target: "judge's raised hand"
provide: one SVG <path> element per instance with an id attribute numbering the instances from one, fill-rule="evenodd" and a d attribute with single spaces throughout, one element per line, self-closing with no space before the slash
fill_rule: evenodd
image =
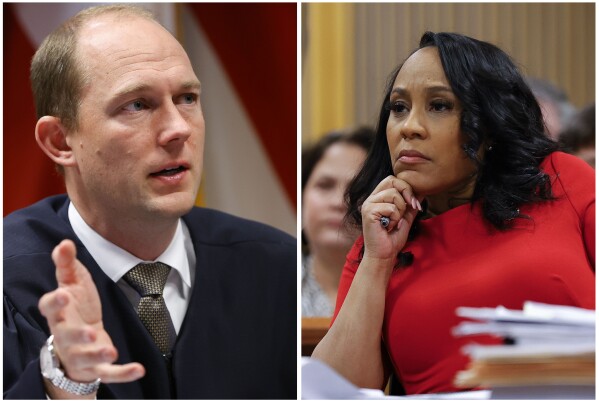
<path id="1" fill-rule="evenodd" d="M 65 240 L 53 249 L 52 258 L 55 265 L 58 288 L 42 296 L 39 303 L 40 312 L 47 319 L 50 330 L 53 335 L 56 352 L 66 376 L 73 381 L 82 382 L 93 382 L 99 377 L 103 383 L 135 381 L 145 374 L 144 367 L 138 363 L 130 363 L 122 365 L 113 364 L 117 358 L 117 351 L 103 325 L 101 304 L 97 289 L 88 270 L 76 257 L 76 249 L 73 241 Z M 50 397 L 57 396 L 64 398 L 69 396 L 46 380 L 46 389 Z"/>

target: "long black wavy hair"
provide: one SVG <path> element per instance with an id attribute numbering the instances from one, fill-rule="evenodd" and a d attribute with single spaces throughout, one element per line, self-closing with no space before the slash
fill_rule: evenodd
<path id="1" fill-rule="evenodd" d="M 477 178 L 471 204 L 481 200 L 484 218 L 499 231 L 511 228 L 515 218 L 529 218 L 520 213 L 519 207 L 524 204 L 553 199 L 549 176 L 540 170 L 539 165 L 546 156 L 557 149 L 557 144 L 545 135 L 542 112 L 534 96 L 515 64 L 506 53 L 492 44 L 454 33 L 440 33 L 424 32 L 417 50 L 430 46 L 437 47 L 444 72 L 455 95 L 462 103 L 461 130 L 466 139 L 463 149 L 467 156 L 474 161 L 477 167 Z M 381 180 L 393 173 L 386 135 L 386 128 L 390 112 L 388 106 L 391 90 L 402 63 L 389 76 L 376 130 L 376 136 L 362 169 L 350 184 L 346 193 L 346 201 L 348 205 L 347 223 L 361 227 L 362 221 L 359 208 Z M 482 159 L 476 154 L 483 144 L 492 146 Z M 411 237 L 417 233 L 418 221 L 411 228 Z"/>

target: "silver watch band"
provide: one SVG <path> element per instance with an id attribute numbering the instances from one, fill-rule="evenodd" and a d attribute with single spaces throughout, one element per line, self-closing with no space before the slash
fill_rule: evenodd
<path id="1" fill-rule="evenodd" d="M 57 387 L 69 393 L 82 396 L 83 395 L 88 395 L 97 391 L 99 387 L 100 383 L 100 379 L 90 383 L 82 383 L 73 381 L 69 379 L 63 374 L 51 379 L 52 384 Z"/>
<path id="2" fill-rule="evenodd" d="M 83 383 L 74 381 L 66 377 L 64 372 L 61 368 L 60 362 L 56 354 L 53 342 L 54 338 L 54 335 L 50 335 L 40 352 L 40 365 L 42 376 L 47 379 L 56 387 L 69 393 L 80 396 L 92 394 L 98 390 L 101 380 L 99 379 L 89 383 Z"/>

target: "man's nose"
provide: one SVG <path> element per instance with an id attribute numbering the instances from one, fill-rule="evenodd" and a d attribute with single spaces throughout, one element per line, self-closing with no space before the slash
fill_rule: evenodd
<path id="1" fill-rule="evenodd" d="M 192 128 L 187 118 L 178 108 L 176 104 L 170 102 L 165 105 L 159 115 L 160 120 L 158 124 L 161 129 L 159 134 L 158 141 L 161 146 L 165 146 L 173 142 L 185 142 L 190 136 L 192 132 Z"/>

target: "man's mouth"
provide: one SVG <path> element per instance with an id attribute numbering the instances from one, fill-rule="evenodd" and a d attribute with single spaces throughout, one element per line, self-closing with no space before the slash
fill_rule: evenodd
<path id="1" fill-rule="evenodd" d="M 172 176 L 184 171 L 188 169 L 187 168 L 181 165 L 176 167 L 164 169 L 160 171 L 153 173 L 150 174 L 150 176 L 155 176 L 153 177 L 162 176 Z"/>

